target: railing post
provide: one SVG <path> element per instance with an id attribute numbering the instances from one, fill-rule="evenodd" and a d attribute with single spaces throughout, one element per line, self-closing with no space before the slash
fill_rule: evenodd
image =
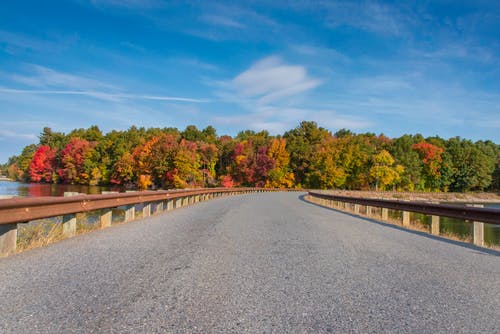
<path id="1" fill-rule="evenodd" d="M 17 224 L 5 224 L 0 226 L 0 257 L 6 256 L 16 251 L 17 235 Z"/>
<path id="2" fill-rule="evenodd" d="M 386 208 L 382 208 L 381 217 L 382 220 L 387 221 L 388 219 L 388 209 Z"/>
<path id="3" fill-rule="evenodd" d="M 410 212 L 408 211 L 403 211 L 402 214 L 402 218 L 403 226 L 410 226 Z"/>
<path id="4" fill-rule="evenodd" d="M 473 224 L 473 244 L 477 246 L 484 247 L 484 223 L 476 221 L 474 221 Z M 475 204 L 474 207 L 484 207 L 484 205 L 479 204 Z"/>
<path id="5" fill-rule="evenodd" d="M 370 206 L 366 206 L 366 216 L 370 217 L 372 214 L 372 207 Z"/>
<path id="6" fill-rule="evenodd" d="M 142 217 L 145 218 L 150 216 L 151 214 L 151 203 L 147 202 L 149 203 L 147 203 L 143 206 L 142 213 Z"/>
<path id="7" fill-rule="evenodd" d="M 64 237 L 74 237 L 76 234 L 76 214 L 71 214 L 67 215 L 63 215 L 62 226 L 62 233 Z M 76 196 L 80 194 L 77 192 L 64 192 L 64 197 L 67 197 Z"/>
<path id="8" fill-rule="evenodd" d="M 158 214 L 164 211 L 164 202 L 162 201 L 156 204 L 155 210 L 155 214 Z"/>
<path id="9" fill-rule="evenodd" d="M 354 204 L 354 212 L 355 214 L 359 214 L 360 209 L 360 205 L 358 204 Z"/>
<path id="10" fill-rule="evenodd" d="M 438 216 L 432 215 L 431 218 L 431 234 L 434 235 L 439 235 L 440 233 L 440 217 Z"/>
<path id="11" fill-rule="evenodd" d="M 101 228 L 106 228 L 111 226 L 112 222 L 112 210 L 109 208 L 105 209 L 104 208 L 101 212 L 100 219 Z"/>
<path id="12" fill-rule="evenodd" d="M 62 232 L 63 236 L 68 237 L 74 237 L 76 234 L 76 215 L 74 214 L 70 214 L 68 215 L 63 215 L 62 230 L 63 228 Z"/>
<path id="13" fill-rule="evenodd" d="M 133 221 L 135 218 L 135 205 L 129 205 L 131 206 L 127 206 L 125 212 L 125 217 L 124 221 L 126 222 Z"/>

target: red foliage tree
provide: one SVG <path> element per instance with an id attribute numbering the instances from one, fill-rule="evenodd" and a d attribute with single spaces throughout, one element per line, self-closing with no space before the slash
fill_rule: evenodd
<path id="1" fill-rule="evenodd" d="M 426 187 L 430 190 L 435 190 L 439 189 L 440 184 L 442 159 L 442 154 L 444 151 L 443 149 L 435 145 L 423 141 L 412 146 L 412 147 L 419 155 L 422 161 L 424 166 L 423 170 Z"/>
<path id="2" fill-rule="evenodd" d="M 51 148 L 47 145 L 41 145 L 36 151 L 31 161 L 29 170 L 31 182 L 52 182 L 52 175 L 54 170 L 55 164 L 56 150 Z"/>
<path id="3" fill-rule="evenodd" d="M 86 159 L 90 156 L 92 150 L 96 144 L 79 138 L 71 138 L 70 142 L 65 147 L 60 153 L 62 165 L 62 167 L 57 171 L 62 181 L 66 183 L 76 184 L 84 184 L 88 183 L 89 177 L 89 173 L 86 169 L 84 164 Z"/>

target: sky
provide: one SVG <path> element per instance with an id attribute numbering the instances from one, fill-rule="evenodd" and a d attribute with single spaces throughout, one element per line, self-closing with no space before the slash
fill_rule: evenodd
<path id="1" fill-rule="evenodd" d="M 491 140 L 500 144 L 500 1 L 469 1 L 205 1 L 115 0 L 17 1 L 1 0 L 0 6 L 0 164 L 20 152 L 25 145 L 38 142 L 38 136 L 44 127 L 67 133 L 74 129 L 98 125 L 104 132 L 127 129 L 131 126 L 184 128 L 192 124 L 201 129 L 211 124 L 221 134 L 235 135 L 242 130 L 267 130 L 273 135 L 297 127 L 302 120 L 314 121 L 333 132 L 345 128 L 358 133 L 371 132 L 392 137 L 419 133 L 425 136 L 460 137 L 475 140 Z"/>

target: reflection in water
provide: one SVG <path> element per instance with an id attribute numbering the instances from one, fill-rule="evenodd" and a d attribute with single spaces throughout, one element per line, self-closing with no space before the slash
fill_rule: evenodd
<path id="1" fill-rule="evenodd" d="M 65 192 L 75 192 L 87 194 L 99 194 L 103 191 L 123 191 L 122 187 L 108 187 L 94 186 L 76 185 L 54 184 L 24 183 L 16 182 L 0 181 L 0 198 L 8 196 L 29 197 L 52 196 L 63 196 Z"/>

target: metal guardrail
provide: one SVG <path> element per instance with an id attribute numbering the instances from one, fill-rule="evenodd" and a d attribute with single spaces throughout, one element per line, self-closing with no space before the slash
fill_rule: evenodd
<path id="1" fill-rule="evenodd" d="M 312 201 L 324 206 L 331 207 L 342 210 L 348 209 L 346 204 L 353 204 L 353 210 L 351 210 L 354 214 L 361 215 L 360 206 L 364 206 L 365 210 L 364 215 L 373 219 L 372 210 L 373 207 L 381 208 L 381 215 L 377 218 L 388 222 L 388 209 L 397 210 L 402 212 L 402 224 L 405 228 L 410 226 L 410 212 L 419 213 L 431 216 L 431 220 L 430 233 L 434 235 L 440 235 L 440 217 L 457 218 L 472 222 L 472 241 L 474 245 L 484 247 L 484 223 L 500 225 L 500 209 L 453 205 L 411 201 L 362 198 L 335 195 L 322 193 L 313 191 L 309 191 L 309 196 Z"/>
<path id="2" fill-rule="evenodd" d="M 204 189 L 161 191 L 142 191 L 122 193 L 112 193 L 97 195 L 79 195 L 67 197 L 44 197 L 4 199 L 0 201 L 0 257 L 15 252 L 17 239 L 17 224 L 45 218 L 63 216 L 63 235 L 70 238 L 76 234 L 76 214 L 91 211 L 102 210 L 100 217 L 101 228 L 111 226 L 113 208 L 125 207 L 125 221 L 135 220 L 135 206 L 143 203 L 142 216 L 146 217 L 151 215 L 152 203 L 156 203 L 156 213 L 170 210 L 224 195 L 230 195 L 255 192 L 282 191 L 286 189 L 246 188 L 209 188 Z"/>
<path id="3" fill-rule="evenodd" d="M 20 223 L 38 219 L 47 218 L 108 208 L 113 208 L 122 206 L 173 199 L 189 196 L 222 193 L 220 194 L 265 191 L 276 191 L 272 189 L 248 188 L 211 188 L 209 189 L 198 189 L 183 191 L 142 191 L 123 193 L 114 193 L 98 195 L 87 195 L 83 194 L 69 197 L 52 197 L 14 198 L 0 201 L 0 225 L 5 224 Z"/>
<path id="4" fill-rule="evenodd" d="M 500 225 L 500 209 L 462 206 L 445 204 L 438 204 L 422 202 L 414 202 L 399 200 L 387 200 L 379 199 L 359 198 L 326 194 L 310 191 L 309 195 L 314 197 L 342 202 L 389 209 L 419 213 L 430 215 L 468 220 L 473 221 L 478 221 L 496 225 Z"/>

